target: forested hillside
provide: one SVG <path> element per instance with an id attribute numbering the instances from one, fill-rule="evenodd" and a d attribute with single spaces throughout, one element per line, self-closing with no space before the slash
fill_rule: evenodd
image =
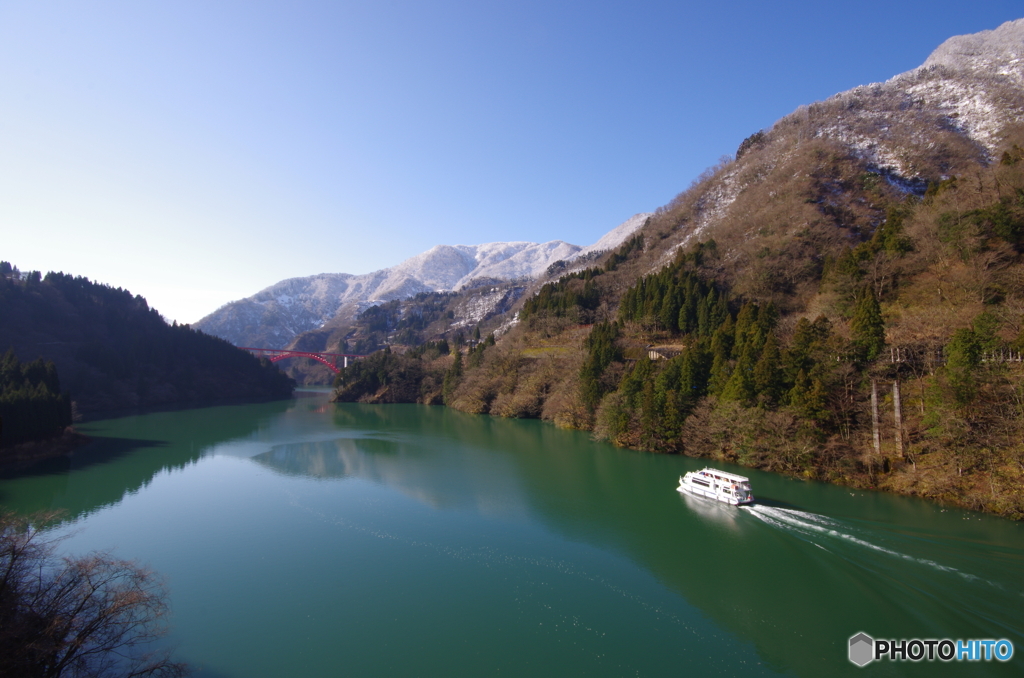
<path id="1" fill-rule="evenodd" d="M 68 274 L 31 272 L 24 276 L 6 261 L 0 267 L 0 347 L 9 348 L 23 361 L 41 357 L 53 362 L 77 409 L 81 413 L 139 407 L 231 399 L 264 399 L 289 396 L 294 383 L 273 365 L 236 348 L 225 341 L 184 326 L 170 325 L 140 296 Z"/>
<path id="2" fill-rule="evenodd" d="M 339 378 L 341 400 L 444 402 L 463 411 L 518 417 L 541 417 L 565 426 L 593 429 L 597 435 L 636 449 L 711 457 L 812 478 L 919 494 L 1018 517 L 1024 516 L 1024 363 L 1020 363 L 1024 342 L 1024 151 L 1012 143 L 998 162 L 966 179 L 934 182 L 920 198 L 911 193 L 885 206 L 883 222 L 872 232 L 832 253 L 800 261 L 809 289 L 781 286 L 760 297 L 749 293 L 758 270 L 735 270 L 715 240 L 680 249 L 669 266 L 624 284 L 645 249 L 639 236 L 608 258 L 603 267 L 587 269 L 547 284 L 522 307 L 520 323 L 497 342 L 484 342 L 451 358 L 435 348 L 399 356 L 390 352 L 351 368 Z M 767 265 L 778 266 L 780 254 L 764 253 Z M 899 392 L 901 421 L 896 422 L 896 388 Z M 873 426 L 872 389 L 879 423 Z"/>
<path id="3" fill-rule="evenodd" d="M 71 401 L 69 395 L 61 390 L 59 378 L 54 364 L 38 359 L 29 363 L 21 363 L 10 349 L 0 360 L 0 447 L 51 437 L 62 432 L 72 421 Z"/>
<path id="4" fill-rule="evenodd" d="M 355 367 L 338 379 L 340 400 L 441 402 L 464 411 L 514 417 L 539 417 L 641 450 L 708 457 L 805 477 L 924 496 L 1024 519 L 1024 251 L 1024 78 L 1017 60 L 993 71 L 1007 44 L 1022 43 L 1024 20 L 1005 25 L 960 56 L 956 38 L 936 51 L 928 66 L 875 86 L 862 87 L 799 110 L 744 141 L 735 153 L 654 214 L 640 231 L 615 252 L 581 266 L 551 266 L 558 276 L 526 293 L 510 331 L 449 355 L 430 350 L 375 361 L 372 380 L 355 378 Z M 511 323 L 496 318 L 486 329 L 505 329 Z"/>

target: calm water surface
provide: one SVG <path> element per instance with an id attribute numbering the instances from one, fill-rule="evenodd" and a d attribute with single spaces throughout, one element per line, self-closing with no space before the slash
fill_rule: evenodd
<path id="1" fill-rule="evenodd" d="M 909 499 L 803 482 L 736 468 L 750 477 L 760 505 L 740 510 L 676 493 L 679 474 L 703 466 L 702 461 L 622 451 L 540 422 L 497 419 L 420 406 L 329 405 L 326 393 L 304 393 L 294 401 L 152 414 L 93 422 L 81 427 L 97 440 L 71 459 L 0 480 L 0 503 L 21 512 L 57 508 L 67 510 L 65 551 L 109 550 L 120 557 L 139 559 L 167 576 L 172 591 L 173 635 L 178 655 L 208 677 L 321 676 L 1020 675 L 1024 670 L 1024 534 L 1017 523 Z M 1009 638 L 1017 650 L 1008 664 L 873 664 L 859 670 L 846 661 L 846 640 L 860 630 L 878 638 Z"/>

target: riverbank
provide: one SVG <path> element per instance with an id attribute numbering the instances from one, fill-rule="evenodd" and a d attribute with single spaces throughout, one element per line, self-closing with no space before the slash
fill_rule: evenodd
<path id="1" fill-rule="evenodd" d="M 609 383 L 624 384 L 621 391 L 605 396 L 595 411 L 587 407 L 581 393 L 580 376 L 584 358 L 582 329 L 573 337 L 564 333 L 555 340 L 576 350 L 540 351 L 537 338 L 514 330 L 494 347 L 471 350 L 464 359 L 450 355 L 380 352 L 346 369 L 333 397 L 337 401 L 376 404 L 411 402 L 441 404 L 469 414 L 489 414 L 508 418 L 545 420 L 563 428 L 584 430 L 626 449 L 717 460 L 791 477 L 915 497 L 1017 520 L 1024 519 L 1024 450 L 1015 434 L 1024 423 L 1011 407 L 1019 368 L 995 365 L 979 372 L 978 389 L 984 396 L 965 408 L 942 402 L 946 387 L 943 375 L 908 377 L 903 380 L 902 452 L 897 444 L 892 402 L 883 400 L 878 453 L 873 446 L 869 405 L 852 376 L 820 397 L 835 400 L 836 417 L 812 419 L 793 405 L 748 406 L 734 400 L 705 395 L 683 411 L 677 394 L 675 407 L 668 407 L 668 393 L 660 400 L 656 388 L 680 359 L 611 364 Z M 988 422 L 994 418 L 1001 424 L 997 429 Z M 958 439 L 950 431 L 964 431 Z"/>
<path id="2" fill-rule="evenodd" d="M 8 447 L 0 448 L 0 472 L 18 471 L 33 465 L 43 460 L 70 455 L 77 449 L 91 442 L 91 438 L 80 433 L 72 427 L 68 426 L 60 435 L 48 439 L 27 442 Z"/>

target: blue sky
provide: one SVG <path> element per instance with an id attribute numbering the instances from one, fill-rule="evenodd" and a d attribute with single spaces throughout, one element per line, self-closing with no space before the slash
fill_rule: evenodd
<path id="1" fill-rule="evenodd" d="M 746 137 L 801 105 L 917 67 L 947 37 L 993 28 L 1024 15 L 1020 1 L 811 3 L 717 2 L 499 2 L 379 0 L 375 2 L 84 2 L 0 2 L 0 257 L 25 269 L 62 270 L 141 293 L 169 319 L 188 322 L 284 278 L 327 272 L 362 273 L 391 265 L 436 245 L 515 240 L 591 243 L 633 214 L 662 206 Z"/>

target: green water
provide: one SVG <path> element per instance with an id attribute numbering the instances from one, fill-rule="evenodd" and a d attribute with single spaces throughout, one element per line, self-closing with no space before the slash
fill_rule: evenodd
<path id="1" fill-rule="evenodd" d="M 1020 524 L 910 499 L 809 483 L 746 470 L 760 504 L 744 510 L 678 494 L 678 475 L 704 465 L 703 461 L 623 451 L 540 422 L 465 415 L 438 407 L 329 405 L 324 394 L 306 393 L 294 401 L 159 413 L 93 422 L 81 427 L 96 441 L 72 457 L 0 481 L 0 503 L 19 511 L 66 509 L 67 552 L 113 549 L 117 556 L 142 560 L 166 576 L 171 586 L 175 653 L 208 677 L 321 676 L 1020 675 L 1024 666 L 1024 533 Z M 861 630 L 876 638 L 1008 638 L 1017 650 L 1009 663 L 874 663 L 860 670 L 846 660 L 847 639 Z"/>

